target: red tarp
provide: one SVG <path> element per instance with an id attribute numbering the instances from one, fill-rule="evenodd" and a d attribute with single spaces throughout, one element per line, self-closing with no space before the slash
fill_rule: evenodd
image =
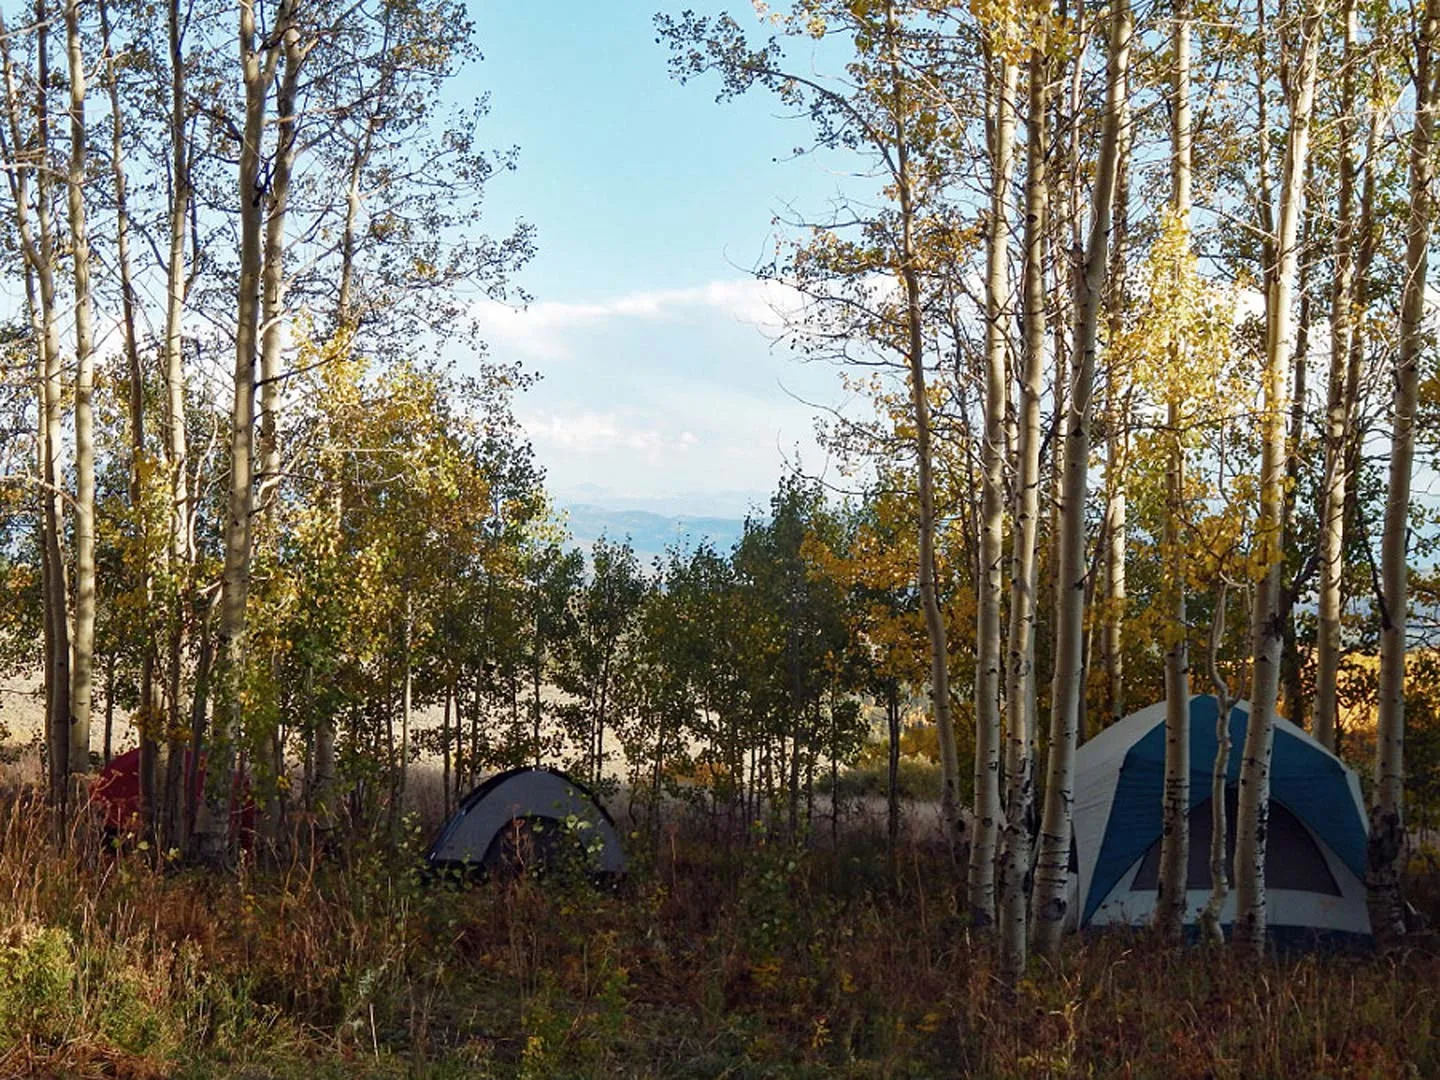
<path id="1" fill-rule="evenodd" d="M 100 771 L 92 785 L 92 797 L 103 807 L 106 826 L 118 832 L 134 828 L 140 811 L 139 749 L 135 748 L 115 757 Z M 249 794 L 249 782 L 237 777 L 232 788 L 230 807 L 232 833 L 238 829 L 240 838 L 247 844 L 255 833 L 255 805 Z M 206 772 L 206 756 L 201 753 L 198 770 L 192 770 L 192 753 L 187 749 L 184 753 L 183 774 L 191 778 L 197 800 L 203 796 Z M 241 807 L 238 796 L 243 782 L 245 796 Z"/>

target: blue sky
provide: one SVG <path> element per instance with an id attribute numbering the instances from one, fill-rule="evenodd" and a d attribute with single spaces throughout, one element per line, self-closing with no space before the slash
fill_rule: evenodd
<path id="1" fill-rule="evenodd" d="M 786 305 L 785 291 L 750 280 L 749 270 L 772 253 L 777 233 L 771 219 L 789 206 L 820 212 L 848 180 L 816 159 L 784 161 L 808 133 L 805 122 L 786 119 L 764 94 L 717 106 L 715 82 L 680 86 L 667 75 L 667 50 L 656 43 L 652 17 L 660 0 L 621 0 L 608 4 L 563 0 L 537 6 L 472 0 L 471 11 L 486 60 L 464 74 L 464 90 L 492 97 L 482 137 L 493 146 L 521 146 L 519 172 L 496 179 L 489 194 L 485 226 L 494 231 L 520 216 L 537 227 L 539 253 L 519 282 L 535 299 L 523 313 L 489 306 L 480 315 L 493 355 L 522 361 L 544 377 L 517 405 L 558 498 L 728 514 L 765 495 L 796 452 L 812 472 L 824 464 L 813 437 L 813 409 L 794 397 L 836 405 L 844 400 L 834 369 L 801 364 L 770 344 L 779 326 L 771 308 Z M 755 19 L 746 0 L 732 7 L 742 22 Z"/>

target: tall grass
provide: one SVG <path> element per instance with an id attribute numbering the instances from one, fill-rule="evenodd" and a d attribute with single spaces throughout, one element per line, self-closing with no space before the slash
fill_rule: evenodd
<path id="1" fill-rule="evenodd" d="M 146 849 L 107 853 L 85 824 L 56 849 L 45 809 L 26 795 L 0 801 L 0 1076 L 267 1076 L 664 1077 L 1137 1077 L 1426 1076 L 1440 1074 L 1440 960 L 1423 944 L 1387 956 L 1298 955 L 1247 964 L 1223 952 L 1169 951 L 1145 937 L 1112 935 L 1072 942 L 1056 968 L 1037 966 L 1015 991 L 1000 983 L 989 952 L 970 935 L 946 858 L 908 849 L 892 882 L 881 850 L 859 836 L 837 850 L 802 852 L 782 843 L 705 847 L 672 830 L 616 889 L 562 876 L 465 886 L 425 879 L 418 864 L 421 834 L 351 836 L 331 858 L 311 853 L 225 875 L 176 867 Z"/>

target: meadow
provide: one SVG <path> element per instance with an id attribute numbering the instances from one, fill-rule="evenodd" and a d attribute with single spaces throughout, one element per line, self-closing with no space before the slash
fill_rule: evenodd
<path id="1" fill-rule="evenodd" d="M 327 843 L 296 830 L 286 858 L 248 857 L 230 874 L 184 868 L 145 846 L 107 851 L 82 818 L 57 854 L 48 813 L 30 792 L 9 791 L 0 811 L 0 1077 L 690 1077 L 1420 1077 L 1440 1071 L 1440 949 L 1424 931 L 1396 950 L 1365 955 L 1291 954 L 1244 961 L 1227 949 L 1167 948 L 1144 933 L 1071 938 L 1054 966 L 1038 959 L 1013 991 L 1000 979 L 991 944 L 968 925 L 961 876 L 941 848 L 913 839 L 889 861 L 880 838 L 858 829 L 831 845 L 803 847 L 761 830 L 726 843 L 681 818 L 655 834 L 631 832 L 632 872 L 609 887 L 564 872 L 463 885 L 426 876 L 420 859 L 429 825 L 408 817 L 403 836 L 360 830 Z M 1412 859 L 1409 892 L 1420 919 L 1440 917 L 1440 868 L 1424 856 Z"/>

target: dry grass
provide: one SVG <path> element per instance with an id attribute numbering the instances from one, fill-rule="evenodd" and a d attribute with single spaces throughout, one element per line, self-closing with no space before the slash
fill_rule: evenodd
<path id="1" fill-rule="evenodd" d="M 949 862 L 912 846 L 892 883 L 879 848 L 857 835 L 840 851 L 798 852 L 780 843 L 713 848 L 670 832 L 615 891 L 561 878 L 460 887 L 422 880 L 414 854 L 425 836 L 355 835 L 333 859 L 296 855 L 279 865 L 227 874 L 153 867 L 147 850 L 107 856 L 83 827 L 56 853 L 44 810 L 22 796 L 0 803 L 0 1076 L 188 1076 L 745 1077 L 1124 1076 L 1137 1077 L 1426 1076 L 1440 1074 L 1440 960 L 1428 946 L 1372 957 L 1300 956 L 1246 964 L 1221 953 L 1167 951 L 1144 938 L 1113 935 L 1071 943 L 1057 968 L 1038 964 L 1016 992 L 1005 988 L 959 912 Z"/>

